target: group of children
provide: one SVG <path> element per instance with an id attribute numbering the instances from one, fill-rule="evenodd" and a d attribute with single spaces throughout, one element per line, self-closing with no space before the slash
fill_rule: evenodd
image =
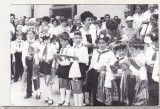
<path id="1" fill-rule="evenodd" d="M 56 75 L 58 76 L 60 97 L 61 99 L 57 106 L 70 106 L 70 99 L 71 93 L 73 93 L 74 101 L 75 106 L 81 106 L 85 105 L 94 106 L 98 106 L 135 105 L 158 105 L 158 89 L 159 85 L 158 58 L 158 51 L 159 47 L 158 42 L 158 27 L 154 28 L 152 32 L 148 35 L 153 43 L 147 44 L 143 43 L 140 38 L 136 38 L 132 40 L 127 41 L 123 41 L 118 38 L 114 38 L 110 35 L 100 31 L 100 35 L 95 35 L 93 30 L 90 29 L 92 17 L 93 17 L 92 12 L 86 11 L 81 14 L 81 20 L 83 24 L 83 28 L 76 29 L 71 33 L 65 32 L 65 31 L 58 35 L 48 33 L 48 32 L 37 34 L 36 28 L 32 26 L 27 29 L 26 36 L 26 41 L 22 40 L 22 31 L 16 30 L 16 40 L 11 42 L 11 48 L 12 60 L 16 63 L 15 66 L 16 73 L 15 78 L 15 83 L 18 79 L 19 75 L 21 76 L 23 81 L 25 80 L 27 85 L 26 90 L 26 94 L 25 99 L 32 97 L 32 79 L 36 93 L 36 99 L 41 99 L 40 82 L 40 77 L 42 73 L 45 81 L 45 88 L 47 93 L 47 97 L 44 101 L 46 104 L 51 105 L 54 103 L 53 98 L 53 91 L 52 87 L 54 84 L 54 80 Z"/>

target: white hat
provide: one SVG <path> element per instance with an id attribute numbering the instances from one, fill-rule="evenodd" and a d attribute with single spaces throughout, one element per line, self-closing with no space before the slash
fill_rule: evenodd
<path id="1" fill-rule="evenodd" d="M 125 21 L 133 21 L 133 17 L 132 16 L 128 16 Z"/>
<path id="2" fill-rule="evenodd" d="M 74 18 L 75 19 L 81 19 L 79 15 L 75 15 Z"/>
<path id="3" fill-rule="evenodd" d="M 32 21 L 32 23 L 36 23 L 36 19 L 34 18 L 30 18 L 29 20 L 30 24 Z"/>

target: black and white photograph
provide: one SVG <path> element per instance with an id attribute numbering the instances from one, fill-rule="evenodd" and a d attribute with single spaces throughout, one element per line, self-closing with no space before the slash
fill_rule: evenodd
<path id="1" fill-rule="evenodd" d="M 10 85 L 11 89 L 11 105 L 16 106 L 41 106 L 76 107 L 113 106 L 159 106 L 159 62 L 158 58 L 159 46 L 159 28 L 158 24 L 159 18 L 159 9 L 158 4 L 96 4 L 18 4 L 10 4 L 10 54 L 11 62 L 9 63 L 11 67 L 10 71 L 11 78 L 9 78 L 11 81 Z"/>

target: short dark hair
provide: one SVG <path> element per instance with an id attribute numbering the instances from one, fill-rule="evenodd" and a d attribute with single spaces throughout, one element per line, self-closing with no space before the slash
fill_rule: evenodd
<path id="1" fill-rule="evenodd" d="M 105 17 L 108 16 L 110 20 L 110 15 L 109 14 L 105 14 Z"/>
<path id="2" fill-rule="evenodd" d="M 69 41 L 70 37 L 68 33 L 66 32 L 64 32 L 60 34 L 59 37 L 60 39 L 67 40 Z"/>
<path id="3" fill-rule="evenodd" d="M 93 17 L 93 14 L 89 11 L 85 11 L 80 15 L 82 23 L 86 20 L 87 17 Z"/>
<path id="4" fill-rule="evenodd" d="M 129 44 L 130 47 L 132 47 L 136 49 L 141 48 L 139 49 L 144 50 L 144 43 L 141 42 L 140 39 L 136 39 L 132 40 Z"/>
<path id="5" fill-rule="evenodd" d="M 114 44 L 116 44 L 114 47 L 114 49 L 115 51 L 122 50 L 127 48 L 127 45 L 121 41 L 118 41 Z"/>
<path id="6" fill-rule="evenodd" d="M 50 22 L 50 18 L 48 16 L 44 16 L 42 19 L 42 23 L 43 22 L 45 21 L 49 23 Z"/>
<path id="7" fill-rule="evenodd" d="M 11 17 L 12 15 L 15 19 L 15 14 L 11 13 L 10 16 Z"/>
<path id="8" fill-rule="evenodd" d="M 74 35 L 78 35 L 82 36 L 82 35 L 80 31 L 76 31 L 75 30 Z"/>
<path id="9" fill-rule="evenodd" d="M 92 17 L 94 18 L 92 19 L 97 20 L 97 17 L 95 16 Z"/>
<path id="10" fill-rule="evenodd" d="M 114 19 L 109 19 L 106 23 L 106 28 L 109 30 L 114 31 L 112 30 L 117 30 L 118 28 L 118 22 Z"/>

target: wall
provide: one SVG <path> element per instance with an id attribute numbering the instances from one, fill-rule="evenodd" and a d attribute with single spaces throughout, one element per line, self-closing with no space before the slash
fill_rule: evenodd
<path id="1" fill-rule="evenodd" d="M 77 8 L 77 13 L 79 16 L 82 12 L 86 11 L 90 11 L 91 12 L 96 16 L 98 17 L 96 18 L 99 18 L 105 15 L 105 14 L 109 14 L 112 16 L 110 17 L 119 16 L 119 18 L 123 18 L 124 14 L 123 13 L 124 8 L 128 6 L 126 5 L 78 5 Z"/>
<path id="2" fill-rule="evenodd" d="M 85 11 L 91 11 L 93 14 L 99 18 L 105 15 L 106 14 L 110 14 L 112 18 L 113 17 L 116 15 L 120 17 L 121 18 L 123 18 L 123 11 L 126 6 L 127 8 L 127 5 L 77 5 L 77 14 L 80 14 Z M 25 16 L 30 17 L 31 15 L 31 5 L 11 5 L 11 13 L 14 13 L 16 16 L 17 17 Z M 37 17 L 49 16 L 49 9 L 53 6 L 51 5 L 34 5 L 34 16 Z"/>
<path id="3" fill-rule="evenodd" d="M 30 17 L 31 15 L 31 5 L 10 5 L 11 14 L 12 13 L 14 13 L 17 19 L 18 18 L 24 16 Z"/>

